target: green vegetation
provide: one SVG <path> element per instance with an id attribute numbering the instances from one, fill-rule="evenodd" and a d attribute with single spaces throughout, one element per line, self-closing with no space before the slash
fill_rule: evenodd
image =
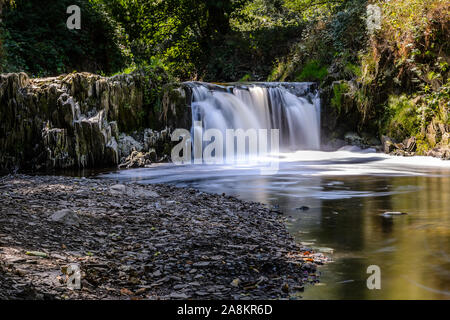
<path id="1" fill-rule="evenodd" d="M 386 114 L 388 119 L 388 124 L 386 127 L 386 132 L 391 137 L 399 141 L 402 141 L 408 137 L 417 135 L 420 131 L 420 117 L 419 110 L 415 106 L 414 101 L 405 95 L 395 96 L 390 97 Z"/>
<path id="2" fill-rule="evenodd" d="M 414 134 L 427 147 L 430 123 L 448 125 L 448 83 L 450 67 L 450 0 L 220 0 L 216 1 L 202 0 L 48 0 L 44 6 L 39 0 L 2 0 L 1 5 L 0 72 L 25 71 L 34 76 L 46 76 L 77 71 L 88 71 L 108 75 L 119 73 L 142 72 L 149 88 L 144 99 L 157 110 L 161 102 L 161 89 L 164 84 L 173 81 L 198 80 L 219 82 L 236 81 L 318 81 L 324 91 L 323 108 L 331 107 L 338 118 L 335 123 L 348 123 L 351 130 L 367 132 L 374 135 L 389 134 L 398 140 Z M 67 5 L 78 4 L 82 12 L 82 30 L 68 30 L 65 26 Z M 368 3 L 380 6 L 382 14 L 381 28 L 369 34 L 366 29 L 367 7 Z M 351 121 L 347 113 L 352 112 Z"/>
<path id="3" fill-rule="evenodd" d="M 311 60 L 305 64 L 300 74 L 296 77 L 296 81 L 322 81 L 328 73 L 328 68 L 325 66 L 321 66 L 319 61 L 315 60 Z"/>

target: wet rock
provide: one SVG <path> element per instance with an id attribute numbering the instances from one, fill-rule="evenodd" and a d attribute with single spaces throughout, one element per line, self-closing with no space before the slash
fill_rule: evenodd
<path id="1" fill-rule="evenodd" d="M 443 148 L 437 147 L 427 152 L 426 156 L 430 156 L 443 159 L 444 160 L 450 160 L 450 148 L 448 147 L 441 147 Z"/>
<path id="2" fill-rule="evenodd" d="M 331 139 L 333 140 L 329 141 L 325 144 L 323 144 L 321 149 L 324 151 L 335 151 L 345 146 L 347 142 L 341 139 Z"/>
<path id="3" fill-rule="evenodd" d="M 87 73 L 77 73 L 64 76 L 38 79 L 30 79 L 24 73 L 0 75 L 0 87 L 5 89 L 0 90 L 0 103 L 3 107 L 0 111 L 3 126 L 0 133 L 0 143 L 3 147 L 0 151 L 0 168 L 8 168 L 12 166 L 35 169 L 46 168 L 80 168 L 117 165 L 119 161 L 119 152 L 117 143 L 119 128 L 124 131 L 130 126 L 139 124 L 139 114 L 143 105 L 143 91 L 139 84 L 140 75 L 126 75 L 107 78 Z M 125 105 L 132 106 L 125 114 L 122 109 Z M 21 141 L 21 148 L 17 148 L 16 141 Z M 123 117 L 118 115 L 124 113 Z"/>
<path id="4" fill-rule="evenodd" d="M 415 137 L 411 137 L 407 139 L 403 142 L 404 147 L 405 145 L 405 150 L 408 152 L 415 152 L 417 147 L 416 143 L 416 139 Z"/>
<path id="5" fill-rule="evenodd" d="M 361 147 L 362 148 L 366 146 L 364 139 L 356 133 L 352 132 L 350 132 L 345 134 L 344 139 L 347 144 Z"/>
<path id="6" fill-rule="evenodd" d="M 391 138 L 388 137 L 383 135 L 381 140 L 383 148 L 383 151 L 388 154 L 394 151 L 395 147 L 393 142 Z"/>
<path id="7" fill-rule="evenodd" d="M 137 151 L 142 151 L 143 147 L 143 145 L 135 140 L 134 138 L 128 135 L 122 133 L 119 137 L 118 145 L 119 153 L 120 158 L 126 157 Z"/>

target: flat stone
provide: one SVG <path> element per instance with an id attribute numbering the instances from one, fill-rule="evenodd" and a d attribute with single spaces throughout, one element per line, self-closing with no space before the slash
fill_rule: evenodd
<path id="1" fill-rule="evenodd" d="M 62 223 L 62 224 L 74 226 L 78 226 L 79 224 L 79 218 L 76 213 L 71 210 L 67 209 L 63 209 L 58 211 L 51 215 L 49 219 L 54 222 Z"/>
<path id="2" fill-rule="evenodd" d="M 112 186 L 111 185 L 110 190 L 111 194 L 115 195 L 120 194 L 125 194 L 127 190 L 126 186 L 122 184 L 116 184 Z"/>

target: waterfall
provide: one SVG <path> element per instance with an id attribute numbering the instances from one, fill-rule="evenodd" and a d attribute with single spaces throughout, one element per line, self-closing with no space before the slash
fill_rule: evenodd
<path id="1" fill-rule="evenodd" d="M 218 85 L 199 82 L 188 83 L 192 90 L 192 100 L 191 104 L 192 114 L 192 126 L 191 131 L 194 135 L 202 130 L 217 129 L 224 133 L 226 129 L 279 129 L 280 149 L 286 151 L 291 151 L 305 149 L 320 149 L 320 100 L 318 92 L 313 83 L 263 83 Z M 196 121 L 202 121 L 202 129 L 195 126 Z"/>

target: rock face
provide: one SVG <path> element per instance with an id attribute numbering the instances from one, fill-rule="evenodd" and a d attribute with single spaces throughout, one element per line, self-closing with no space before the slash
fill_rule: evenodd
<path id="1" fill-rule="evenodd" d="M 188 129 L 191 127 L 192 117 L 191 108 L 190 108 L 192 97 L 192 90 L 188 83 L 173 83 L 171 84 L 167 84 L 163 89 L 163 96 L 162 101 L 163 109 L 159 121 L 167 124 L 168 127 L 173 128 L 183 128 Z"/>
<path id="2" fill-rule="evenodd" d="M 150 81 L 142 74 L 138 73 L 119 75 L 108 78 L 86 73 L 76 73 L 57 77 L 38 79 L 31 79 L 24 73 L 0 75 L 0 170 L 29 169 L 36 170 L 66 168 L 84 168 L 116 166 L 133 151 L 147 151 L 154 146 L 158 146 L 157 151 L 163 152 L 171 128 L 159 135 L 160 130 L 168 126 L 168 119 L 174 116 L 169 110 L 178 110 L 179 106 L 174 102 L 165 102 L 161 111 L 154 111 L 158 109 L 145 104 L 146 82 Z M 141 143 L 124 133 L 140 131 Z M 150 123 L 156 123 L 153 129 L 143 129 Z"/>

